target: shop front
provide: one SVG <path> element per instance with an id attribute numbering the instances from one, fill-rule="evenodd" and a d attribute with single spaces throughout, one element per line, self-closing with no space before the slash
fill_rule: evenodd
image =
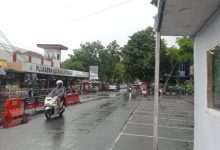
<path id="1" fill-rule="evenodd" d="M 9 89 L 26 89 L 27 92 L 29 89 L 37 91 L 41 93 L 46 93 L 56 86 L 56 82 L 57 80 L 61 80 L 64 82 L 64 86 L 67 87 L 77 84 L 75 83 L 80 80 L 87 79 L 88 77 L 88 73 L 74 70 L 63 69 L 59 68 L 49 67 L 48 66 L 31 63 L 23 62 L 9 62 L 11 63 L 7 63 L 6 72 L 7 72 L 7 76 L 5 76 L 5 78 L 4 82 L 7 82 L 4 84 L 4 88 Z"/>

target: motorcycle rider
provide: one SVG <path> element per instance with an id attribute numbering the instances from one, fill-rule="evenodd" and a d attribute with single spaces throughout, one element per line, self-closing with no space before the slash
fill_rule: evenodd
<path id="1" fill-rule="evenodd" d="M 62 100 L 65 106 L 65 97 L 66 91 L 64 86 L 63 85 L 63 81 L 62 80 L 58 80 L 56 83 L 57 87 L 52 91 L 53 95 L 59 96 L 58 97 L 57 103 L 58 107 L 58 110 L 60 110 L 60 104 Z"/>

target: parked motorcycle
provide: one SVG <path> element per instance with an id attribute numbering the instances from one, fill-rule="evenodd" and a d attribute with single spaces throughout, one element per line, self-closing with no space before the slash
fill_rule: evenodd
<path id="1" fill-rule="evenodd" d="M 45 110 L 45 116 L 48 120 L 49 118 L 50 120 L 53 115 L 57 115 L 62 116 L 65 110 L 64 103 L 64 101 L 60 101 L 60 110 L 58 107 L 58 102 L 57 102 L 59 97 L 51 93 L 47 95 L 44 102 Z"/>

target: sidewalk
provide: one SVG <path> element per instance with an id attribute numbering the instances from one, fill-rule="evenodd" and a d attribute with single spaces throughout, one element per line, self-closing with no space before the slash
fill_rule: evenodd
<path id="1" fill-rule="evenodd" d="M 164 150 L 193 150 L 194 120 L 194 112 L 193 108 L 194 108 L 193 104 L 188 102 L 188 97 L 181 97 L 173 96 L 160 96 L 159 107 L 158 132 L 158 145 L 159 149 Z M 154 102 L 152 96 L 148 96 L 147 98 L 139 97 L 136 98 L 140 103 L 135 110 L 122 130 L 119 134 L 114 143 L 111 150 L 153 150 L 153 140 L 154 118 Z"/>

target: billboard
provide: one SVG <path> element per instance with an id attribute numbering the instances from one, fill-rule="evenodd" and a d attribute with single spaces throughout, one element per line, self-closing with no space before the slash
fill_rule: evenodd
<path id="1" fill-rule="evenodd" d="M 89 72 L 90 78 L 88 79 L 93 80 L 98 80 L 99 79 L 98 74 L 98 66 L 90 66 Z"/>

